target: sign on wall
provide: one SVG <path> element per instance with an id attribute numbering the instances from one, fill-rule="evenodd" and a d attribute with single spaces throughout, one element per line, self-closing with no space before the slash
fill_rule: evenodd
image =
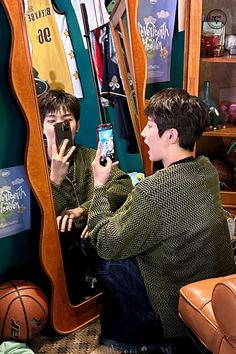
<path id="1" fill-rule="evenodd" d="M 16 234 L 31 228 L 30 207 L 30 190 L 24 167 L 22 164 L 21 166 L 17 166 L 3 169 L 0 169 L 0 238 Z"/>
<path id="2" fill-rule="evenodd" d="M 147 79 L 147 83 L 163 82 L 170 81 L 170 68 L 171 62 L 172 44 L 176 11 L 177 0 L 139 0 L 138 21 L 138 27 L 147 56 L 148 66 Z"/>

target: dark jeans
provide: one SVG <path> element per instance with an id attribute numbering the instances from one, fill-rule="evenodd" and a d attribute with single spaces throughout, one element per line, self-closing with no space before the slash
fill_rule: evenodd
<path id="1" fill-rule="evenodd" d="M 83 242 L 80 238 L 76 229 L 73 229 L 72 232 L 60 232 L 60 241 L 62 253 L 64 267 L 68 293 L 70 301 L 73 305 L 77 305 L 85 300 L 86 297 L 94 295 L 102 291 L 101 286 L 98 280 L 98 273 L 95 266 L 94 261 L 91 257 L 88 257 L 84 250 L 82 246 Z"/>
<path id="2" fill-rule="evenodd" d="M 100 317 L 101 327 L 101 342 L 107 345 L 130 353 L 134 353 L 138 351 L 144 351 L 148 348 L 155 348 L 159 340 L 163 338 L 163 330 L 161 322 L 154 312 L 150 304 L 139 268 L 136 259 L 132 258 L 120 260 L 106 260 L 98 258 L 96 262 L 96 266 L 103 283 L 103 291 L 104 297 L 103 306 L 103 310 Z"/>
<path id="3" fill-rule="evenodd" d="M 155 348 L 156 344 L 159 340 L 163 338 L 163 330 L 161 322 L 154 312 L 150 304 L 142 276 L 135 258 L 131 258 L 119 260 L 107 260 L 100 258 L 95 250 L 90 243 L 90 239 L 79 239 L 78 232 L 74 231 L 60 234 L 60 239 L 62 248 L 63 258 L 67 282 L 70 299 L 72 303 L 76 303 L 85 296 L 88 290 L 84 274 L 88 272 L 89 267 L 96 270 L 96 274 L 103 293 L 103 308 L 100 316 L 101 330 L 100 342 L 104 344 L 129 353 L 134 353 L 147 350 L 147 348 Z"/>
<path id="4" fill-rule="evenodd" d="M 129 353 L 135 353 L 148 348 L 156 348 L 156 344 L 163 338 L 163 329 L 161 321 L 154 312 L 150 304 L 142 276 L 136 259 L 132 258 L 117 260 L 106 260 L 98 256 L 96 251 L 91 244 L 89 237 L 81 242 L 81 247 L 83 251 L 95 266 L 100 278 L 103 294 L 103 308 L 100 316 L 101 330 L 100 342 L 104 344 Z"/>
<path id="5" fill-rule="evenodd" d="M 67 234 L 60 234 L 63 257 L 67 275 L 67 281 L 71 288 L 71 297 L 77 299 L 86 295 L 88 290 L 86 279 L 84 279 L 84 272 L 92 271 L 92 277 L 97 276 L 98 284 L 93 291 L 98 292 L 103 291 L 103 309 L 100 316 L 101 330 L 101 335 L 100 339 L 101 343 L 113 348 L 118 349 L 125 353 L 138 353 L 148 351 L 148 353 L 184 354 L 195 353 L 195 351 L 189 348 L 186 338 L 166 339 L 163 338 L 163 329 L 161 321 L 158 316 L 154 313 L 147 296 L 145 285 L 135 258 L 131 258 L 119 260 L 106 260 L 99 257 L 95 249 L 91 246 L 89 238 L 81 240 L 77 231 Z M 183 348 L 187 348 L 185 352 Z"/>

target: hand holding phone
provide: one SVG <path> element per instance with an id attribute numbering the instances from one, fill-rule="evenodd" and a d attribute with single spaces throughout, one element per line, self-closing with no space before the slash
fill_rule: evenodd
<path id="1" fill-rule="evenodd" d="M 74 146 L 73 142 L 71 129 L 69 121 L 66 121 L 57 123 L 54 124 L 56 143 L 58 151 L 59 152 L 63 143 L 65 139 L 68 139 L 68 141 L 65 152 L 64 154 L 66 155 L 71 148 L 73 146 Z"/>
<path id="2" fill-rule="evenodd" d="M 104 166 L 107 164 L 107 157 L 109 157 L 114 163 L 115 159 L 115 155 L 114 142 L 113 127 L 111 123 L 106 123 L 108 124 L 100 124 L 97 128 L 97 137 L 101 144 L 101 153 L 100 164 Z"/>

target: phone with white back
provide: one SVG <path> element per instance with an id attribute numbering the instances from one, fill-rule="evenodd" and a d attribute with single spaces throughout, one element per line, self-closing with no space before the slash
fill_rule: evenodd
<path id="1" fill-rule="evenodd" d="M 100 163 L 105 166 L 107 162 L 107 158 L 109 157 L 112 161 L 113 162 L 115 161 L 115 157 L 114 138 L 113 127 L 111 123 L 105 123 L 107 124 L 102 124 L 98 125 L 97 130 L 97 135 L 99 142 L 100 140 L 102 152 L 101 153 Z"/>

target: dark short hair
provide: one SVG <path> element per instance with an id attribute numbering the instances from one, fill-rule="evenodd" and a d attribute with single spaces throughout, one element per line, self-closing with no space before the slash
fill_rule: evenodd
<path id="1" fill-rule="evenodd" d="M 49 113 L 53 113 L 58 111 L 62 109 L 64 112 L 68 111 L 73 114 L 76 121 L 77 122 L 79 121 L 80 117 L 80 103 L 79 98 L 78 98 L 71 94 L 66 92 L 63 90 L 55 90 L 51 89 L 40 96 L 38 99 L 40 115 L 42 123 L 44 122 L 45 116 Z"/>
<path id="2" fill-rule="evenodd" d="M 177 88 L 168 88 L 160 91 L 152 96 L 144 112 L 146 116 L 153 118 L 158 128 L 160 138 L 164 132 L 169 129 L 174 128 L 178 131 L 179 139 L 179 146 L 187 150 L 193 151 L 196 140 L 200 137 L 209 123 L 209 111 L 208 107 L 199 97 L 190 95 L 186 90 Z"/>

